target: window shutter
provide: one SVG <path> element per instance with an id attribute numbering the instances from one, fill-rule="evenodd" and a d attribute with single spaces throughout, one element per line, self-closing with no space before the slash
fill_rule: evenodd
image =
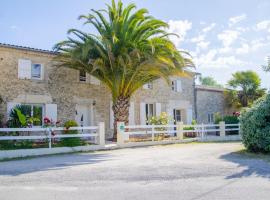
<path id="1" fill-rule="evenodd" d="M 140 103 L 140 121 L 141 125 L 146 125 L 146 114 L 145 107 L 145 103 Z"/>
<path id="2" fill-rule="evenodd" d="M 45 109 L 45 117 L 49 117 L 48 118 L 53 120 L 55 123 L 57 120 L 57 104 L 46 104 Z"/>
<path id="3" fill-rule="evenodd" d="M 90 83 L 96 85 L 100 85 L 100 80 L 99 80 L 93 76 L 90 75 Z"/>
<path id="4" fill-rule="evenodd" d="M 187 124 L 192 124 L 193 117 L 192 114 L 193 116 L 193 112 L 192 108 L 188 108 L 187 111 Z"/>
<path id="5" fill-rule="evenodd" d="M 156 103 L 156 116 L 160 116 L 161 114 L 161 103 Z"/>
<path id="6" fill-rule="evenodd" d="M 18 62 L 18 78 L 21 79 L 31 79 L 31 60 L 21 59 L 19 59 Z"/>
<path id="7" fill-rule="evenodd" d="M 181 80 L 176 80 L 176 86 L 177 92 L 182 92 L 182 87 Z"/>
<path id="8" fill-rule="evenodd" d="M 44 66 L 45 65 L 41 64 L 41 75 L 40 79 L 43 80 L 44 80 L 44 75 L 45 69 L 44 71 Z"/>
<path id="9" fill-rule="evenodd" d="M 13 111 L 11 110 L 15 108 L 15 106 L 20 105 L 20 103 L 12 102 L 8 102 L 7 105 L 7 118 L 9 118 L 10 112 Z"/>
<path id="10" fill-rule="evenodd" d="M 129 113 L 129 125 L 135 125 L 134 109 L 134 102 L 130 102 Z"/>
<path id="11" fill-rule="evenodd" d="M 110 128 L 112 129 L 115 127 L 113 126 L 114 120 L 114 113 L 112 109 L 112 106 L 113 104 L 111 100 L 110 105 Z"/>

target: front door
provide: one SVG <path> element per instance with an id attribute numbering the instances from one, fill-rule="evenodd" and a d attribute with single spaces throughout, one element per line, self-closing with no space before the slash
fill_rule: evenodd
<path id="1" fill-rule="evenodd" d="M 76 105 L 76 115 L 75 119 L 79 126 L 90 126 L 91 124 L 91 111 L 90 106 L 86 105 Z"/>

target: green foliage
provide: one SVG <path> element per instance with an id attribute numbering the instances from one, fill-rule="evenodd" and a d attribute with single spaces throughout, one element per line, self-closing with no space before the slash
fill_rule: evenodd
<path id="1" fill-rule="evenodd" d="M 172 122 L 172 120 L 168 115 L 166 112 L 162 112 L 160 116 L 154 116 L 149 119 L 149 124 L 154 125 L 168 125 L 171 120 Z"/>
<path id="2" fill-rule="evenodd" d="M 9 119 L 7 125 L 12 128 L 21 128 L 30 126 L 36 123 L 36 122 L 40 122 L 40 120 L 36 118 L 32 117 L 31 116 L 31 107 L 27 105 L 18 105 L 13 109 L 12 109 L 9 115 Z"/>
<path id="3" fill-rule="evenodd" d="M 62 146 L 66 146 L 70 147 L 74 146 L 78 146 L 82 145 L 82 142 L 80 138 L 62 138 L 60 143 Z M 70 121 L 65 122 L 64 127 L 67 129 L 64 132 L 64 134 L 78 134 L 78 131 L 76 130 L 68 130 L 69 128 L 74 127 L 78 127 L 78 126 L 77 122 L 73 120 L 68 120 Z"/>
<path id="4" fill-rule="evenodd" d="M 221 116 L 220 113 L 216 113 L 215 116 L 215 124 L 219 124 L 219 122 L 224 121 L 226 125 L 227 124 L 238 124 L 239 122 L 239 117 L 238 117 L 234 115 L 229 115 Z"/>
<path id="5" fill-rule="evenodd" d="M 240 72 L 237 72 L 232 75 L 233 77 L 230 81 L 229 79 L 228 85 L 233 89 L 231 90 L 226 91 L 226 96 L 227 96 L 226 100 L 230 103 L 229 104 L 236 106 L 234 107 L 246 107 L 252 105 L 253 102 L 257 99 L 261 97 L 265 94 L 265 89 L 261 89 L 260 87 L 261 83 L 261 80 L 257 73 L 253 71 L 244 71 Z"/>
<path id="6" fill-rule="evenodd" d="M 243 141 L 244 144 L 247 149 L 254 152 L 261 152 L 265 153 L 266 152 L 270 153 L 270 93 L 269 93 L 254 103 L 252 107 L 250 108 L 245 109 L 241 114 L 240 118 L 241 128 L 241 133 Z"/>
<path id="7" fill-rule="evenodd" d="M 210 86 L 222 88 L 224 87 L 222 85 L 217 83 L 217 82 L 214 78 L 209 76 L 203 77 L 201 75 L 200 80 L 201 85 Z"/>

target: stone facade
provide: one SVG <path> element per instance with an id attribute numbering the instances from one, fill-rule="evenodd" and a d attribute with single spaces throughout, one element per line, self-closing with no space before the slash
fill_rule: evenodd
<path id="1" fill-rule="evenodd" d="M 111 133 L 112 113 L 111 108 L 111 95 L 107 88 L 102 84 L 92 84 L 88 81 L 84 82 L 80 82 L 79 77 L 79 72 L 76 70 L 56 67 L 54 59 L 55 55 L 53 52 L 47 52 L 40 50 L 12 46 L 0 45 L 0 94 L 4 101 L 3 105 L 0 109 L 0 112 L 5 114 L 7 120 L 8 102 L 31 104 L 52 104 L 57 105 L 57 119 L 63 122 L 76 119 L 78 105 L 83 106 L 91 111 L 90 117 L 91 121 L 90 125 L 95 125 L 101 121 L 105 122 L 108 135 Z M 172 117 L 174 114 L 174 110 L 181 110 L 181 120 L 185 123 L 190 123 L 195 116 L 195 105 L 198 106 L 197 112 L 199 121 L 205 122 L 204 116 L 208 111 L 204 111 L 205 108 L 212 112 L 220 111 L 223 101 L 219 100 L 221 93 L 219 93 L 197 89 L 197 105 L 195 102 L 195 93 L 194 74 L 189 77 L 181 77 L 183 78 L 171 77 L 172 80 L 180 80 L 181 86 L 181 91 L 173 92 L 171 83 L 167 84 L 164 80 L 154 80 L 152 89 L 139 89 L 133 96 L 131 100 L 132 104 L 133 122 L 136 124 L 141 124 L 145 111 L 142 112 L 146 104 L 152 104 L 156 106 L 156 114 L 163 112 L 168 112 Z M 24 80 L 18 78 L 18 59 L 27 59 L 32 61 L 32 63 L 41 63 L 44 67 L 44 76 L 43 80 Z M 210 105 L 213 101 L 215 106 Z"/>
<path id="2" fill-rule="evenodd" d="M 208 115 L 212 115 L 212 118 L 216 113 L 220 113 L 223 116 L 225 113 L 225 106 L 224 89 L 220 89 L 211 87 L 203 86 L 196 86 L 196 98 L 195 96 L 196 102 L 196 109 L 197 121 L 200 123 L 206 123 L 204 124 L 212 123 L 209 118 L 210 116 Z M 214 120 L 214 119 L 215 118 L 211 119 Z"/>

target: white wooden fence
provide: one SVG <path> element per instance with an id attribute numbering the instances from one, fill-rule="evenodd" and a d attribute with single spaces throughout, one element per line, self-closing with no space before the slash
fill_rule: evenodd
<path id="1" fill-rule="evenodd" d="M 36 128 L 0 128 L 0 133 L 7 133 L 5 134 L 9 136 L 0 136 L 0 141 L 11 140 L 11 141 L 18 140 L 48 140 L 48 148 L 52 149 L 52 140 L 56 139 L 67 138 L 94 138 L 95 143 L 105 146 L 105 127 L 103 122 L 100 122 L 98 126 L 76 127 L 70 127 L 69 129 L 62 127 L 58 127 Z M 78 131 L 78 134 L 61 134 L 61 132 L 66 131 L 71 131 L 74 130 Z M 13 132 L 18 133 L 18 132 L 22 135 L 16 136 L 11 136 L 8 134 L 15 133 Z M 26 133 L 27 134 L 22 134 L 22 133 Z"/>
<path id="2" fill-rule="evenodd" d="M 118 145 L 121 145 L 129 143 L 146 142 L 158 142 L 165 141 L 165 142 L 174 140 L 183 141 L 192 138 L 195 140 L 204 141 L 240 140 L 240 136 L 239 134 L 240 128 L 240 124 L 225 124 L 225 122 L 221 122 L 218 124 L 209 124 L 189 125 L 185 125 L 181 122 L 174 125 L 143 125 L 125 126 L 123 122 L 118 122 L 117 129 L 117 141 Z M 228 134 L 233 131 L 237 133 L 233 135 Z"/>

